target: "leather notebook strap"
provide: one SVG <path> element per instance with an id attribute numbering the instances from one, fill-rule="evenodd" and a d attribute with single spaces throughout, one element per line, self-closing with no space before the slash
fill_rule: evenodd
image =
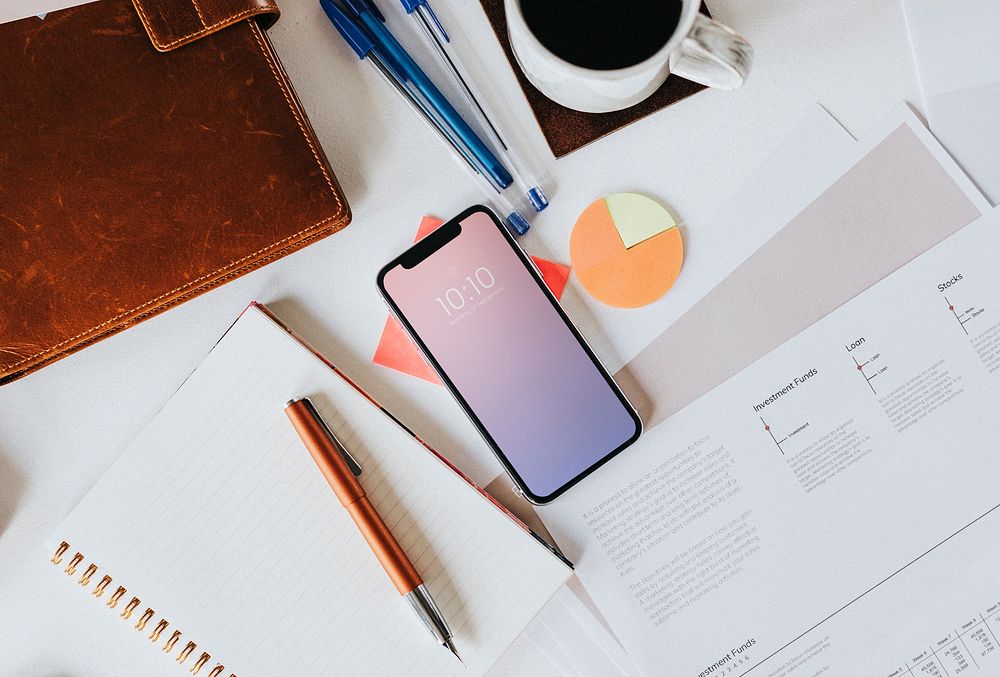
<path id="1" fill-rule="evenodd" d="M 166 52 L 196 40 L 234 23 L 255 16 L 264 29 L 277 21 L 279 10 L 275 0 L 132 0 L 154 47 L 159 51 Z"/>

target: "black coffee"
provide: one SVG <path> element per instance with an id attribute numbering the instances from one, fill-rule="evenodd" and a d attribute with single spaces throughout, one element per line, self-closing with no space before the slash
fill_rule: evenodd
<path id="1" fill-rule="evenodd" d="M 590 69 L 605 70 L 622 68 L 642 62 L 661 49 L 673 33 L 679 21 L 681 10 L 681 0 L 521 0 L 521 7 L 528 27 L 543 45 L 557 56 L 573 64 Z"/>

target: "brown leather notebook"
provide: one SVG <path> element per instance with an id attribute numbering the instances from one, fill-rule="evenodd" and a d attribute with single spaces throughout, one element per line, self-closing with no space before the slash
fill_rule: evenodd
<path id="1" fill-rule="evenodd" d="M 279 16 L 273 0 L 134 0 L 101 0 L 89 4 L 0 26 L 0 284 L 0 385 L 15 379 L 335 231 L 348 224 L 351 214 L 328 162 L 263 30 Z"/>

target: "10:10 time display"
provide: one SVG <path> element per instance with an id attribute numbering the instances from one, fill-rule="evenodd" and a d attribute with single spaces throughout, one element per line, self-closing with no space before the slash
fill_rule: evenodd
<path id="1" fill-rule="evenodd" d="M 463 285 L 460 289 L 452 287 L 446 290 L 443 297 L 439 296 L 436 300 L 451 318 L 453 311 L 461 310 L 466 302 L 465 292 L 471 287 L 475 295 L 470 295 L 467 300 L 472 301 L 483 295 L 484 291 L 493 287 L 495 283 L 495 279 L 491 271 L 485 267 L 479 267 L 472 275 L 464 277 L 469 285 Z"/>

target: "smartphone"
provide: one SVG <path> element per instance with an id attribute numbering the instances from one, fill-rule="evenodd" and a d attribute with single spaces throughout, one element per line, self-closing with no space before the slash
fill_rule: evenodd
<path id="1" fill-rule="evenodd" d="M 490 210 L 475 205 L 435 230 L 385 266 L 376 278 L 380 293 L 501 462 L 521 493 L 536 505 L 550 502 L 638 439 L 643 428 L 636 411 L 591 350 L 548 289 L 536 267 Z"/>

